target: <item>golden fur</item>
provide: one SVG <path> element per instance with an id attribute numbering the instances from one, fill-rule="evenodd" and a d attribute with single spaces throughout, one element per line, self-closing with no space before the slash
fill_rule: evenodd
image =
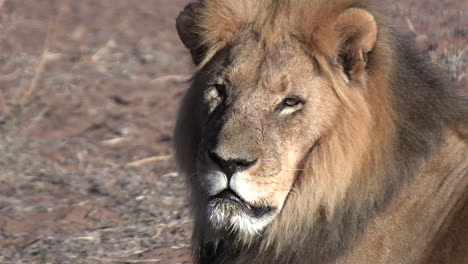
<path id="1" fill-rule="evenodd" d="M 393 34 L 384 18 L 367 1 L 359 0 L 206 0 L 189 5 L 179 16 L 177 26 L 181 39 L 190 50 L 198 71 L 180 109 L 175 135 L 177 160 L 181 171 L 187 176 L 195 218 L 193 239 L 194 255 L 197 263 L 462 263 L 468 256 L 458 244 L 467 242 L 467 226 L 460 216 L 466 213 L 468 174 L 467 127 L 468 105 L 466 100 L 453 94 L 439 76 L 438 70 L 418 56 L 408 45 Z M 210 227 L 211 217 L 206 215 L 209 196 L 206 185 L 212 184 L 202 175 L 216 166 L 204 153 L 208 150 L 227 156 L 259 161 L 241 175 L 252 192 L 262 193 L 261 198 L 248 201 L 254 206 L 272 206 L 278 210 L 260 231 L 243 232 L 242 228 L 224 227 L 221 223 L 239 212 L 237 207 L 222 207 L 229 215 Z M 275 114 L 273 106 L 291 90 L 306 97 L 302 108 L 290 110 L 294 117 L 278 117 L 278 121 L 269 121 Z M 211 87 L 221 81 L 226 87 L 227 95 L 209 94 Z"/>

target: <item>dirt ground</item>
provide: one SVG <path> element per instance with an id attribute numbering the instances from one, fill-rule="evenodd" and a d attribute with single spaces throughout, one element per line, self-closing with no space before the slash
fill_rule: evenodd
<path id="1" fill-rule="evenodd" d="M 0 263 L 90 263 L 190 263 L 190 212 L 182 179 L 176 172 L 176 167 L 171 157 L 172 132 L 178 103 L 188 84 L 183 82 L 192 70 L 188 53 L 178 40 L 174 25 L 175 17 L 188 0 L 21 0 L 0 0 Z M 389 14 L 397 29 L 415 40 L 416 45 L 447 72 L 456 90 L 468 95 L 468 2 L 461 0 L 380 0 L 379 5 Z"/>

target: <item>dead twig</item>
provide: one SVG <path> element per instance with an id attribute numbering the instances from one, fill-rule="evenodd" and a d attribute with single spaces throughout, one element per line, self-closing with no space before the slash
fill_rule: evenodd
<path id="1" fill-rule="evenodd" d="M 192 222 L 192 220 L 183 220 L 181 221 L 177 221 L 170 223 L 164 224 L 166 223 L 158 224 L 155 228 L 155 233 L 152 237 L 152 239 L 157 239 L 161 233 L 170 228 L 177 226 L 181 226 Z"/>
<path id="2" fill-rule="evenodd" d="M 4 96 L 2 91 L 0 89 L 0 104 L 2 108 L 2 110 L 6 118 L 10 117 L 11 116 L 11 112 L 9 107 L 8 106 L 6 102 L 6 100 Z"/>
<path id="3" fill-rule="evenodd" d="M 111 50 L 117 47 L 117 44 L 115 40 L 111 39 L 108 42 L 98 50 L 95 54 L 91 56 L 91 60 L 94 62 L 101 60 L 101 58 L 105 57 Z"/>
<path id="4" fill-rule="evenodd" d="M 41 78 L 46 66 L 48 62 L 58 57 L 58 55 L 50 52 L 50 44 L 52 40 L 52 32 L 53 30 L 50 21 L 49 23 L 46 35 L 46 39 L 44 44 L 44 48 L 39 62 L 36 67 L 35 71 L 34 76 L 28 88 L 20 98 L 14 101 L 14 105 L 15 104 L 23 105 L 31 94 L 35 91 Z M 57 24 L 55 20 L 54 25 Z"/>
<path id="5" fill-rule="evenodd" d="M 128 137 L 118 137 L 116 138 L 115 138 L 107 140 L 101 141 L 101 144 L 110 146 L 119 144 L 129 140 L 131 139 Z"/>
<path id="6" fill-rule="evenodd" d="M 412 23 L 410 19 L 408 18 L 410 17 L 406 17 L 406 21 L 408 25 L 409 30 L 417 35 L 419 35 Z"/>
<path id="7" fill-rule="evenodd" d="M 166 82 L 181 83 L 188 81 L 191 77 L 192 76 L 186 75 L 168 75 L 166 76 L 162 76 L 152 80 L 151 82 L 154 83 Z"/>
<path id="8" fill-rule="evenodd" d="M 156 156 L 143 159 L 127 163 L 126 166 L 131 167 L 139 166 L 144 164 L 153 162 L 157 161 L 161 161 L 168 160 L 173 156 L 170 155 L 166 155 L 162 156 Z"/>
<path id="9" fill-rule="evenodd" d="M 11 73 L 3 75 L 0 75 L 0 80 L 1 82 L 5 82 L 12 81 L 16 79 L 20 76 L 21 72 L 22 71 L 18 68 L 16 68 L 15 71 L 14 71 Z"/>
<path id="10" fill-rule="evenodd" d="M 49 59 L 49 54 L 47 50 L 44 50 L 43 55 L 42 53 L 41 59 L 36 68 L 34 76 L 28 88 L 19 99 L 15 100 L 14 104 L 17 105 L 15 104 L 23 105 L 26 101 L 29 96 L 35 91 L 41 78 L 42 74 Z"/>
<path id="11" fill-rule="evenodd" d="M 133 260 L 123 260 L 111 259 L 103 258 L 91 257 L 91 259 L 99 261 L 105 263 L 117 263 L 121 264 L 126 263 L 160 263 L 161 259 L 151 259 Z"/>
<path id="12" fill-rule="evenodd" d="M 20 76 L 21 72 L 21 71 L 18 67 L 14 72 L 7 74 L 4 75 L 0 75 L 0 82 L 5 82 L 12 81 L 16 79 Z M 2 91 L 0 89 L 0 105 L 4 114 L 7 118 L 11 116 L 11 111 L 8 105 L 5 97 Z M 0 8 L 3 3 L 4 2 L 0 2 Z"/>
<path id="13" fill-rule="evenodd" d="M 29 86 L 29 87 L 17 102 L 14 102 L 14 104 L 18 104 L 23 105 L 28 97 L 36 90 L 38 84 L 42 74 L 44 71 L 47 62 L 45 54 L 48 52 L 44 50 L 43 56 L 42 54 L 41 59 L 36 68 L 34 76 Z"/>
<path id="14" fill-rule="evenodd" d="M 15 100 L 14 104 L 17 105 L 15 104 L 23 105 L 26 101 L 33 93 L 36 89 L 38 85 L 43 73 L 44 73 L 47 63 L 55 59 L 60 55 L 52 53 L 51 53 L 46 50 L 44 50 L 43 55 L 42 53 L 41 59 L 36 68 L 34 76 L 28 88 L 24 93 L 19 99 Z"/>
<path id="15" fill-rule="evenodd" d="M 143 259 L 139 260 L 128 260 L 120 261 L 116 261 L 114 262 L 121 263 L 152 263 L 150 262 L 154 263 L 158 263 L 162 260 L 160 259 Z"/>

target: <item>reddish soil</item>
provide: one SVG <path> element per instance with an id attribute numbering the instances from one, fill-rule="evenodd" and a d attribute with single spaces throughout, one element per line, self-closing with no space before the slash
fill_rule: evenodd
<path id="1" fill-rule="evenodd" d="M 190 220 L 183 180 L 177 173 L 174 161 L 166 156 L 171 154 L 172 134 L 177 106 L 187 85 L 183 80 L 192 70 L 188 53 L 178 39 L 174 25 L 175 17 L 188 0 L 43 0 L 0 0 L 0 90 L 5 100 L 0 99 L 0 263 L 190 263 Z M 382 9 L 390 14 L 399 31 L 416 40 L 416 45 L 446 71 L 456 89 L 468 95 L 468 2 L 460 0 L 401 0 L 397 1 L 379 0 Z M 149 161 L 144 158 L 159 157 Z"/>

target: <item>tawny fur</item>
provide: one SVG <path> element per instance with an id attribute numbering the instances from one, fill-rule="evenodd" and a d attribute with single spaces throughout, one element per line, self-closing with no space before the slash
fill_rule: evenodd
<path id="1" fill-rule="evenodd" d="M 237 0 L 207 0 L 190 5 L 186 11 L 191 17 L 179 16 L 178 29 L 184 43 L 191 51 L 198 70 L 180 109 L 175 136 L 177 161 L 189 184 L 195 220 L 193 239 L 194 258 L 197 263 L 466 263 L 468 255 L 466 251 L 468 232 L 465 220 L 468 195 L 468 105 L 466 100 L 454 94 L 440 76 L 439 70 L 423 59 L 403 41 L 395 36 L 384 17 L 374 10 L 367 0 Z M 208 228 L 204 205 L 206 198 L 198 181 L 194 176 L 199 172 L 196 162 L 200 155 L 200 145 L 204 138 L 202 90 L 213 68 L 222 69 L 220 57 L 236 57 L 235 45 L 260 46 L 259 57 L 254 56 L 242 65 L 251 65 L 253 69 L 242 69 L 230 66 L 228 75 L 238 78 L 247 86 L 275 83 L 274 77 L 249 76 L 262 62 L 262 58 L 278 57 L 285 42 L 298 43 L 292 50 L 304 50 L 314 61 L 321 76 L 320 86 L 330 87 L 328 96 L 332 110 L 317 114 L 325 124 L 310 152 L 299 152 L 301 170 L 296 176 L 281 211 L 259 236 L 237 238 L 235 234 L 219 235 Z M 282 70 L 279 65 L 273 72 L 284 73 L 299 72 L 304 67 L 298 59 L 297 66 Z M 265 179 L 251 179 L 260 188 L 272 188 Z M 255 145 L 251 138 L 237 144 L 247 146 Z M 286 76 L 279 81 L 278 87 L 288 87 Z M 243 118 L 241 122 L 255 126 L 256 122 Z M 314 121 L 304 119 L 296 124 L 309 123 Z M 278 187 L 289 182 L 278 180 Z M 263 144 L 277 144 L 274 140 Z"/>

